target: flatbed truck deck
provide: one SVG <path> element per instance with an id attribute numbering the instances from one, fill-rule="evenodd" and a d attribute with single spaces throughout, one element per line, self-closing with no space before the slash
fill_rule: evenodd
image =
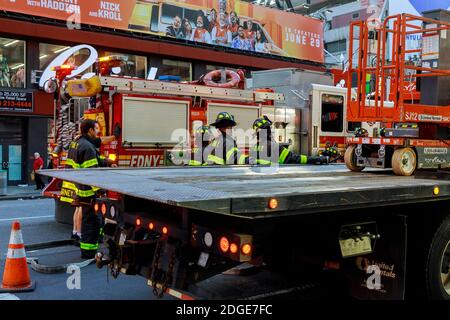
<path id="1" fill-rule="evenodd" d="M 349 296 L 365 299 L 402 299 L 410 296 L 409 292 L 439 299 L 450 298 L 450 286 L 446 280 L 450 272 L 450 180 L 395 176 L 390 169 L 369 169 L 363 172 L 351 172 L 341 163 L 318 166 L 227 166 L 140 168 L 105 168 L 70 170 L 44 170 L 39 173 L 63 180 L 94 186 L 107 191 L 107 195 L 96 199 L 97 214 L 103 216 L 107 254 L 100 253 L 97 259 L 98 266 L 108 265 L 114 277 L 120 273 L 143 276 L 154 289 L 155 294 L 181 292 L 177 297 L 187 297 L 196 285 L 244 262 L 263 269 L 268 274 L 280 274 L 294 281 L 303 270 L 316 274 L 329 269 L 345 277 Z M 266 290 L 261 296 L 273 296 Z"/>

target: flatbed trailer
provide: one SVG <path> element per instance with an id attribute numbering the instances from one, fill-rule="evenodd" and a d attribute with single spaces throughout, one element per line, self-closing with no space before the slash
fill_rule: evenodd
<path id="1" fill-rule="evenodd" d="M 136 168 L 106 168 L 71 170 L 42 170 L 42 174 L 69 181 L 98 187 L 107 191 L 107 196 L 98 199 L 93 208 L 103 215 L 105 236 L 104 243 L 110 252 L 96 256 L 98 266 L 108 265 L 113 276 L 117 277 L 120 273 L 144 276 L 157 294 L 168 293 L 181 298 L 200 297 L 195 286 L 205 280 L 244 263 L 290 278 L 293 284 L 300 274 L 330 271 L 343 276 L 345 289 L 351 297 L 369 299 L 397 299 L 424 294 L 432 298 L 450 299 L 449 271 L 450 261 L 450 180 L 393 176 L 389 170 L 371 169 L 363 173 L 351 172 L 342 165 L 335 164 L 326 166 L 278 166 L 274 167 L 254 166 Z M 270 296 L 266 288 L 264 292 L 256 296 Z"/>

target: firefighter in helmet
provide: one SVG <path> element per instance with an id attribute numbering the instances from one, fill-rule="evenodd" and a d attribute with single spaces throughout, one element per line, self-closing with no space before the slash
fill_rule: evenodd
<path id="1" fill-rule="evenodd" d="M 217 116 L 216 121 L 210 125 L 218 129 L 220 134 L 209 144 L 206 151 L 208 164 L 223 165 L 230 165 L 239 164 L 240 159 L 244 156 L 240 153 L 235 140 L 231 135 L 231 131 L 234 126 L 237 126 L 233 115 L 227 112 L 220 112 Z"/>
<path id="2" fill-rule="evenodd" d="M 257 143 L 251 148 L 250 153 L 251 154 L 250 161 L 254 161 L 258 164 L 268 165 L 276 161 L 280 164 L 329 164 L 329 157 L 325 156 L 321 156 L 315 157 L 303 155 L 298 155 L 290 151 L 286 148 L 276 142 L 272 136 L 271 126 L 273 122 L 266 116 L 256 119 L 253 124 L 253 128 L 256 134 Z"/>
<path id="3" fill-rule="evenodd" d="M 82 208 L 81 238 L 80 242 L 81 258 L 92 258 L 94 257 L 99 245 L 101 218 L 93 211 L 93 204 L 100 188 L 63 181 L 60 200 L 64 202 L 69 202 L 73 206 Z M 74 169 L 113 166 L 117 166 L 110 161 L 101 158 L 96 148 L 99 125 L 95 120 L 85 119 L 80 124 L 81 137 L 77 140 L 71 142 L 66 162 L 66 167 Z"/>
<path id="4" fill-rule="evenodd" d="M 194 137 L 194 145 L 196 145 L 192 148 L 191 155 L 190 153 L 191 158 L 189 161 L 189 166 L 199 166 L 207 164 L 207 157 L 204 156 L 204 151 L 212 141 L 214 137 L 213 131 L 209 125 L 204 125 L 199 127 L 195 130 Z"/>

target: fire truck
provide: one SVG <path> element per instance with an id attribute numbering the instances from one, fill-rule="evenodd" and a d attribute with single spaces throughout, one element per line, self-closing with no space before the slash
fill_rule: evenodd
<path id="1" fill-rule="evenodd" d="M 273 120 L 276 140 L 295 152 L 318 155 L 327 147 L 337 147 L 342 156 L 345 150 L 344 140 L 356 126 L 346 123 L 346 89 L 334 86 L 332 73 L 328 72 L 317 72 L 298 69 L 284 69 L 252 72 L 252 81 L 247 81 L 241 71 L 213 71 L 198 81 L 186 83 L 156 80 L 149 80 L 113 75 L 112 70 L 125 64 L 119 55 L 99 58 L 95 66 L 98 75 L 75 79 L 70 77 L 73 67 L 65 65 L 55 67 L 56 79 L 60 86 L 55 112 L 56 126 L 53 153 L 57 163 L 56 167 L 63 168 L 69 144 L 76 137 L 79 118 L 87 118 L 98 120 L 102 136 L 112 135 L 116 132 L 122 132 L 116 140 L 101 146 L 102 155 L 117 163 L 118 167 L 152 167 L 172 165 L 171 156 L 190 153 L 191 144 L 179 141 L 190 141 L 193 130 L 205 124 L 212 123 L 218 113 L 226 111 L 234 115 L 237 125 L 233 130 L 237 138 L 238 146 L 243 152 L 247 152 L 248 142 L 238 136 L 252 130 L 253 121 L 262 115 L 267 115 Z M 56 200 L 55 214 L 57 221 L 71 223 L 71 207 L 58 201 L 61 181 L 55 180 L 45 189 L 44 194 Z M 287 75 L 291 80 L 288 84 L 278 81 Z M 217 82 L 217 77 L 229 82 Z"/>

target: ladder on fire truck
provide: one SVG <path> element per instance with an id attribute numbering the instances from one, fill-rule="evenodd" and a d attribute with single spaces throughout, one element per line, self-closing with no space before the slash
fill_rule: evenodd
<path id="1" fill-rule="evenodd" d="M 356 63 L 349 58 L 348 84 L 352 84 L 352 77 L 357 79 L 356 98 L 352 97 L 352 87 L 348 86 L 347 120 L 355 122 L 372 122 L 381 123 L 384 128 L 370 137 L 368 132 L 360 132 L 360 136 L 347 139 L 348 146 L 345 159 L 348 168 L 353 171 L 361 171 L 365 167 L 392 168 L 396 175 L 410 175 L 418 168 L 438 168 L 450 166 L 449 157 L 437 156 L 439 154 L 450 154 L 448 132 L 450 125 L 450 106 L 447 101 L 442 105 L 429 105 L 417 101 L 417 95 L 409 95 L 405 88 L 412 82 L 417 83 L 428 77 L 450 77 L 450 66 L 438 63 L 444 54 L 439 55 L 439 41 L 447 41 L 443 48 L 447 48 L 450 35 L 450 23 L 408 14 L 401 14 L 387 17 L 383 23 L 377 26 L 374 21 L 362 21 L 352 22 L 350 26 L 350 35 L 349 52 L 354 52 L 355 46 L 358 58 Z M 422 36 L 422 48 L 407 49 L 407 38 L 410 34 Z M 407 59 L 407 55 L 415 54 L 422 58 L 414 63 Z M 425 64 L 431 55 L 435 60 Z"/>
<path id="2" fill-rule="evenodd" d="M 280 102 L 286 100 L 283 94 L 271 92 L 267 90 L 249 90 L 215 87 L 200 85 L 167 82 L 156 80 L 148 80 L 106 76 L 101 76 L 100 81 L 102 87 L 106 87 L 106 91 L 114 92 L 131 93 L 156 94 L 173 95 L 190 96 L 221 99 L 230 99 L 240 101 L 244 101 L 260 103 L 268 101 L 276 101 Z"/>

